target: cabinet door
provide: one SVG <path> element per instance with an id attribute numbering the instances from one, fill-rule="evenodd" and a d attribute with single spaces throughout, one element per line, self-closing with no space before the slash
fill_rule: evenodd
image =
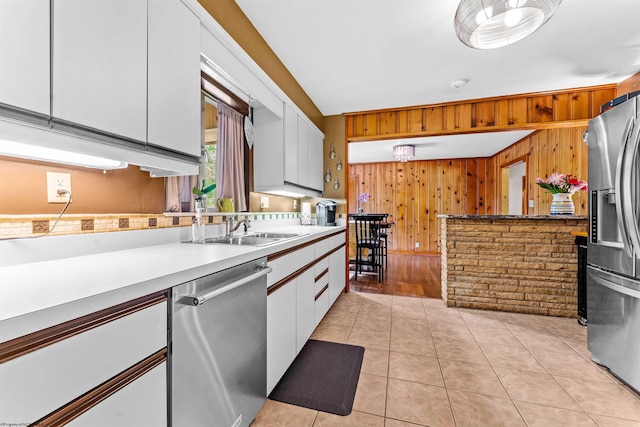
<path id="1" fill-rule="evenodd" d="M 49 0 L 18 0 L 10 1 L 2 0 L 0 4 L 0 102 L 36 112 L 50 115 L 50 9 Z"/>
<path id="2" fill-rule="evenodd" d="M 148 136 L 147 140 L 150 144 L 197 156 L 201 155 L 200 39 L 200 20 L 179 0 L 149 0 L 148 5 Z"/>
<path id="3" fill-rule="evenodd" d="M 33 422 L 57 409 L 132 366 L 167 345 L 167 303 L 163 302 L 62 340 L 4 363 L 0 364 L 0 411 L 4 423 L 22 423 Z"/>
<path id="4" fill-rule="evenodd" d="M 342 292 L 346 285 L 346 262 L 345 258 L 346 254 L 346 250 L 343 246 L 342 248 L 333 253 L 329 257 L 329 306 L 332 305 Z"/>
<path id="5" fill-rule="evenodd" d="M 300 117 L 298 117 L 298 125 L 297 130 L 298 138 L 297 142 L 298 156 L 298 178 L 297 182 L 300 186 L 309 187 L 307 161 L 308 163 L 308 142 L 307 140 L 308 126 L 304 120 Z"/>
<path id="6" fill-rule="evenodd" d="M 321 191 L 323 190 L 323 144 L 322 137 L 312 128 L 308 126 L 308 133 L 307 137 L 308 145 L 307 168 L 309 187 Z M 332 167 L 335 171 L 335 167 L 333 164 Z"/>
<path id="7" fill-rule="evenodd" d="M 296 348 L 296 280 L 293 280 L 267 296 L 267 394 L 270 393 L 294 359 L 297 353 Z"/>
<path id="8" fill-rule="evenodd" d="M 151 370 L 110 397 L 89 410 L 67 424 L 71 427 L 80 427 L 84 426 L 99 427 L 125 426 L 150 427 L 167 426 L 167 375 L 165 362 Z"/>
<path id="9" fill-rule="evenodd" d="M 298 165 L 299 161 L 298 156 L 298 116 L 292 108 L 285 103 L 284 108 L 284 181 L 292 183 L 298 183 Z"/>
<path id="10" fill-rule="evenodd" d="M 147 0 L 53 0 L 53 60 L 52 116 L 114 134 L 145 142 L 147 117 Z"/>
<path id="11" fill-rule="evenodd" d="M 314 313 L 315 291 L 315 282 L 314 269 L 310 268 L 302 274 L 296 279 L 297 283 L 297 306 L 296 315 L 297 319 L 296 324 L 296 354 L 300 351 L 311 335 L 316 326 Z"/>

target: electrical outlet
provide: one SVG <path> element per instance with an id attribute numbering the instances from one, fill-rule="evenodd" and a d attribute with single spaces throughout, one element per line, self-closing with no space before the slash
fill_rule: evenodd
<path id="1" fill-rule="evenodd" d="M 47 172 L 47 191 L 48 203 L 67 203 L 71 195 L 71 179 L 69 173 L 63 173 Z"/>
<path id="2" fill-rule="evenodd" d="M 529 202 L 528 208 L 529 206 L 529 208 L 533 208 L 534 206 L 534 200 L 530 199 Z"/>
<path id="3" fill-rule="evenodd" d="M 261 196 L 260 201 L 260 207 L 263 208 L 269 208 L 269 197 L 265 196 Z"/>
<path id="4" fill-rule="evenodd" d="M 416 242 L 415 244 L 415 248 L 419 248 L 419 242 Z"/>

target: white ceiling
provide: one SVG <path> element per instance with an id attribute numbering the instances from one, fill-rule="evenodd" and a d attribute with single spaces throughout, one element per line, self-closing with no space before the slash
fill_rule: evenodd
<path id="1" fill-rule="evenodd" d="M 463 45 L 455 35 L 453 21 L 459 0 L 235 0 L 276 54 L 325 116 L 350 112 L 580 87 L 619 82 L 640 70 L 640 0 L 563 0 L 556 14 L 536 33 L 513 45 L 493 50 L 476 50 Z M 457 79 L 467 79 L 469 84 L 459 89 L 451 88 L 450 83 Z"/>
<path id="2" fill-rule="evenodd" d="M 475 134 L 454 135 L 398 140 L 388 140 L 382 141 L 350 143 L 348 149 L 348 155 L 349 163 L 370 163 L 395 161 L 392 153 L 394 145 L 416 145 L 416 154 L 414 160 L 443 159 L 489 157 L 528 135 L 534 131 L 511 131 L 507 132 L 499 132 Z"/>

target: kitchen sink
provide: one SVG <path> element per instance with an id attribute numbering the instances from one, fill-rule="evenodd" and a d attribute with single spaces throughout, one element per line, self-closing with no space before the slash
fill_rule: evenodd
<path id="1" fill-rule="evenodd" d="M 210 238 L 205 239 L 205 243 L 240 245 L 251 246 L 264 246 L 280 242 L 302 236 L 304 234 L 288 233 L 273 233 L 266 232 L 262 233 L 253 233 L 227 237 L 226 236 L 222 237 Z"/>

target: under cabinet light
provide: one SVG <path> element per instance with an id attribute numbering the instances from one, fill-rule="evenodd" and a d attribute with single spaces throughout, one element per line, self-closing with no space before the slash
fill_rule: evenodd
<path id="1" fill-rule="evenodd" d="M 129 165 L 125 162 L 72 152 L 47 147 L 37 146 L 10 141 L 0 140 L 0 155 L 48 162 L 52 162 L 76 166 L 108 170 L 125 168 Z"/>

